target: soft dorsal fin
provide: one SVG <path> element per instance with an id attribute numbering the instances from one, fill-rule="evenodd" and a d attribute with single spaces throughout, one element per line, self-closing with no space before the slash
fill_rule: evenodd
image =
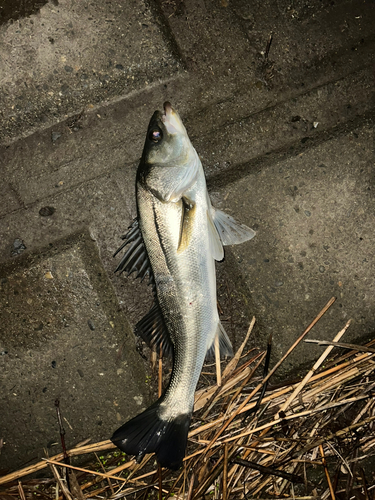
<path id="1" fill-rule="evenodd" d="M 140 278 L 142 281 L 146 275 L 149 275 L 149 283 L 154 284 L 154 280 L 151 267 L 141 233 L 137 218 L 135 218 L 127 233 L 122 238 L 124 241 L 114 254 L 113 257 L 115 256 L 128 245 L 129 245 L 121 259 L 115 271 L 115 272 L 119 271 L 121 273 L 125 271 L 128 273 L 128 276 L 134 272 L 137 272 L 136 278 Z"/>
<path id="2" fill-rule="evenodd" d="M 159 355 L 161 347 L 163 356 L 168 356 L 173 355 L 173 345 L 171 340 L 159 305 L 155 302 L 153 306 L 149 311 L 135 326 L 135 334 L 141 337 L 151 348 L 155 348 L 158 355 Z"/>
<path id="3" fill-rule="evenodd" d="M 213 358 L 215 355 L 215 340 L 217 336 L 219 339 L 220 356 L 222 357 L 226 356 L 233 357 L 233 350 L 231 342 L 223 326 L 219 320 L 216 333 L 214 339 L 212 343 L 209 347 L 207 351 L 206 358 Z"/>
<path id="4" fill-rule="evenodd" d="M 234 218 L 222 211 L 211 207 L 210 210 L 212 215 L 212 219 L 216 228 L 218 233 L 219 233 L 222 244 L 226 246 L 227 245 L 239 244 L 251 239 L 256 235 L 255 231 L 243 224 L 237 222 Z"/>

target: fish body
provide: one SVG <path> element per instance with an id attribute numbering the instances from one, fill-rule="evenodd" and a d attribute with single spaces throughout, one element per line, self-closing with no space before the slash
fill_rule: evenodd
<path id="1" fill-rule="evenodd" d="M 146 453 L 155 452 L 159 463 L 165 467 L 176 469 L 181 466 L 185 451 L 188 431 L 194 403 L 195 390 L 207 352 L 214 349 L 215 336 L 219 337 L 221 355 L 232 355 L 232 349 L 230 341 L 221 325 L 217 309 L 215 261 L 224 258 L 223 244 L 238 243 L 252 238 L 255 233 L 249 228 L 234 221 L 231 217 L 212 207 L 208 194 L 202 165 L 178 114 L 168 102 L 164 104 L 164 113 L 155 112 L 150 122 L 143 153 L 136 177 L 137 218 L 125 239 L 124 245 L 129 245 L 118 269 L 130 272 L 137 271 L 142 279 L 148 273 L 154 288 L 155 301 L 151 311 L 136 325 L 136 332 L 152 346 L 173 354 L 173 370 L 168 386 L 163 394 L 153 405 L 118 429 L 111 439 L 120 449 L 140 459 Z"/>

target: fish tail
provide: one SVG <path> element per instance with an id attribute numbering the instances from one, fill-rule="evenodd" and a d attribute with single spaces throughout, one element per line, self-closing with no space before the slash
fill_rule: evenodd
<path id="1" fill-rule="evenodd" d="M 151 453 L 155 453 L 160 466 L 175 470 L 181 467 L 184 456 L 187 443 L 187 437 L 191 418 L 191 414 L 181 414 L 174 418 L 163 420 L 158 414 L 158 412 L 162 398 L 161 398 L 143 412 L 126 423 L 116 430 L 110 440 L 120 449 L 129 455 L 135 455 L 138 462 L 142 459 L 145 454 Z"/>

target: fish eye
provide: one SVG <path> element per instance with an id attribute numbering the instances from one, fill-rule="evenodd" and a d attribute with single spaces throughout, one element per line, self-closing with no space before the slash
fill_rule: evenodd
<path id="1" fill-rule="evenodd" d="M 149 133 L 149 140 L 150 140 L 156 143 L 160 142 L 163 136 L 162 131 L 159 129 L 152 129 Z"/>

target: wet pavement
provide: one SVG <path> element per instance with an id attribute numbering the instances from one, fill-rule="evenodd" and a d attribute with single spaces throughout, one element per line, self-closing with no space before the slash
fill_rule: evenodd
<path id="1" fill-rule="evenodd" d="M 311 338 L 332 339 L 350 317 L 353 321 L 345 340 L 367 340 L 375 328 L 374 287 L 374 107 L 375 12 L 373 1 L 348 0 L 343 2 L 294 0 L 246 2 L 241 0 L 122 2 L 79 4 L 70 0 L 32 3 L 33 10 L 0 13 L 0 136 L 0 159 L 3 182 L 0 186 L 0 358 L 2 378 L 0 436 L 5 441 L 0 456 L 0 470 L 12 469 L 43 455 L 43 447 L 53 451 L 58 435 L 54 401 L 59 397 L 66 423 L 69 447 L 86 438 L 107 439 L 120 421 L 137 412 L 148 399 L 147 365 L 137 352 L 131 329 L 152 303 L 151 291 L 145 285 L 113 274 L 117 261 L 111 257 L 135 214 L 134 180 L 148 122 L 152 112 L 168 99 L 178 108 L 205 169 L 213 203 L 258 231 L 255 240 L 227 250 L 225 263 L 218 264 L 219 301 L 224 324 L 236 347 L 244 336 L 250 316 L 256 315 L 258 328 L 253 342 L 263 349 L 271 331 L 274 339 L 274 360 L 280 357 L 332 296 L 338 300 L 313 331 Z M 283 367 L 284 374 L 319 356 L 319 347 L 301 346 Z"/>

